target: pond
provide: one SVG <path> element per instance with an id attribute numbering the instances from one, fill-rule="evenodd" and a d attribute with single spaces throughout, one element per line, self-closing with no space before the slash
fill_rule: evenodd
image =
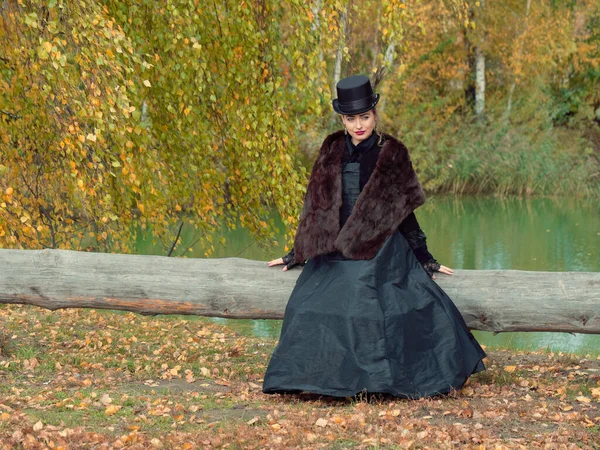
<path id="1" fill-rule="evenodd" d="M 430 198 L 416 213 L 422 228 L 426 233 L 429 250 L 441 263 L 456 269 L 509 269 L 539 271 L 600 271 L 600 208 L 597 201 L 576 199 L 507 199 L 439 196 Z M 558 333 L 522 332 L 493 333 L 474 331 L 480 343 L 489 347 L 570 352 L 600 354 L 600 335 Z M 260 249 L 245 230 L 226 231 L 227 245 L 216 247 L 214 257 L 239 257 L 266 261 L 282 254 L 277 248 Z M 225 323 L 241 332 L 267 337 L 279 337 L 280 321 L 212 319 L 217 322 Z M 139 240 L 138 252 L 148 254 L 159 254 L 163 251 L 148 241 Z M 187 257 L 202 257 L 203 249 L 194 247 Z M 194 242 L 192 233 L 183 233 L 182 242 Z"/>

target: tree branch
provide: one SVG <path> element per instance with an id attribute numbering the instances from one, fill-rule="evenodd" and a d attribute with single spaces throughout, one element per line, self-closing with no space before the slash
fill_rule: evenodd
<path id="1" fill-rule="evenodd" d="M 183 223 L 184 225 L 183 220 L 180 224 L 177 234 L 177 235 L 167 255 L 167 256 L 171 256 L 172 253 L 178 241 L 179 240 L 183 225 Z"/>
<path id="2" fill-rule="evenodd" d="M 8 111 L 2 110 L 0 110 L 0 114 L 1 113 L 9 117 L 10 119 L 15 120 L 22 118 L 22 116 L 20 115 L 15 114 Z"/>

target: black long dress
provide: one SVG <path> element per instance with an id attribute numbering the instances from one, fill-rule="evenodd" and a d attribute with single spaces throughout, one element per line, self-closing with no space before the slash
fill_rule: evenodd
<path id="1" fill-rule="evenodd" d="M 418 398 L 442 394 L 461 387 L 470 375 L 485 369 L 482 360 L 486 355 L 466 325 L 455 305 L 445 293 L 426 273 L 402 233 L 396 232 L 388 238 L 375 257 L 369 260 L 348 260 L 338 252 L 318 256 L 308 261 L 297 281 L 286 308 L 279 342 L 272 356 L 264 377 L 263 393 L 304 391 L 338 397 L 352 396 L 361 392 L 386 393 L 405 398 Z M 360 191 L 360 163 L 345 163 L 342 172 L 342 205 L 340 216 L 342 223 L 348 218 Z"/>

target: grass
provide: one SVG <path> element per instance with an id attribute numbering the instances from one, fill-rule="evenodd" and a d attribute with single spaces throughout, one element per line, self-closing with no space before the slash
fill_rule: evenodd
<path id="1" fill-rule="evenodd" d="M 431 121 L 417 115 L 403 125 L 404 129 L 400 134 L 404 142 L 411 151 L 411 157 L 427 190 L 457 194 L 490 194 L 503 197 L 512 196 L 526 197 L 541 196 L 600 197 L 600 183 L 597 175 L 600 168 L 598 161 L 593 155 L 599 151 L 591 141 L 583 137 L 581 130 L 556 127 L 539 116 L 537 120 L 543 120 L 535 126 L 526 122 L 506 126 L 500 121 L 493 121 L 483 124 L 462 123 L 462 118 L 455 124 L 451 119 L 444 130 L 431 127 Z"/>

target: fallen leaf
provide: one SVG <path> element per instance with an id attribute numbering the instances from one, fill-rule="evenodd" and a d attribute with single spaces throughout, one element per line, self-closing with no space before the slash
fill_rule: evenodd
<path id="1" fill-rule="evenodd" d="M 113 415 L 117 412 L 118 412 L 121 407 L 119 406 L 113 405 L 109 405 L 105 410 L 105 414 L 109 415 Z"/>
<path id="2" fill-rule="evenodd" d="M 40 420 L 33 425 L 33 430 L 36 432 L 38 432 L 42 430 L 44 425 L 43 424 Z"/>
<path id="3" fill-rule="evenodd" d="M 327 426 L 327 420 L 323 418 L 319 418 L 316 422 L 315 425 L 320 427 L 324 427 Z"/>
<path id="4" fill-rule="evenodd" d="M 504 366 L 504 370 L 509 373 L 512 373 L 516 370 L 516 366 Z"/>
<path id="5" fill-rule="evenodd" d="M 580 396 L 576 397 L 576 400 L 580 402 L 586 403 L 590 403 L 591 401 L 591 399 L 587 397 L 583 396 Z"/>

